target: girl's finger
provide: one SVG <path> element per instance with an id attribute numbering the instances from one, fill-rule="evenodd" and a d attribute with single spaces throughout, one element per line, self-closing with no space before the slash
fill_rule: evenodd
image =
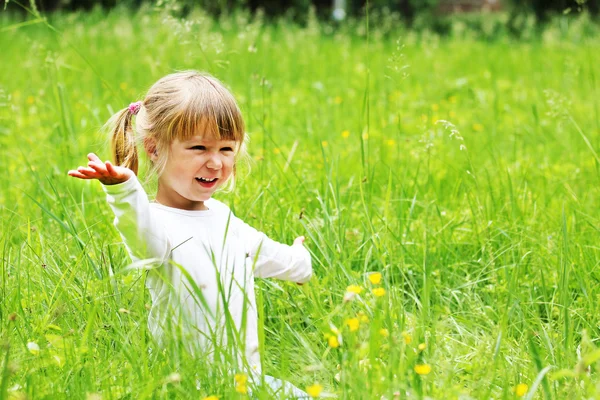
<path id="1" fill-rule="evenodd" d="M 105 164 L 99 164 L 95 162 L 92 162 L 88 163 L 88 166 L 95 170 L 98 173 L 103 175 L 107 174 L 107 171 L 104 165 Z"/>
<path id="2" fill-rule="evenodd" d="M 117 174 L 117 173 L 110 161 L 106 161 L 105 164 L 105 166 L 109 174 L 109 175 L 114 176 L 118 175 Z"/>
<path id="3" fill-rule="evenodd" d="M 77 170 L 77 172 L 84 174 L 88 176 L 90 175 L 94 176 L 98 176 L 99 175 L 97 171 L 91 168 L 81 167 L 80 166 Z"/>
<path id="4" fill-rule="evenodd" d="M 90 177 L 82 174 L 77 171 L 69 171 L 68 174 L 69 176 L 81 179 L 95 179 L 92 177 Z"/>
<path id="5" fill-rule="evenodd" d="M 102 163 L 102 162 L 98 156 L 93 153 L 89 153 L 87 156 L 90 161 L 92 161 Z"/>

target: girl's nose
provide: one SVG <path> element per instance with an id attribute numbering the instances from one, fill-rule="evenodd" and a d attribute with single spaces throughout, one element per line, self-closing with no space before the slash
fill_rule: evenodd
<path id="1" fill-rule="evenodd" d="M 207 163 L 207 167 L 211 169 L 221 169 L 223 164 L 219 154 L 216 154 L 211 156 Z"/>

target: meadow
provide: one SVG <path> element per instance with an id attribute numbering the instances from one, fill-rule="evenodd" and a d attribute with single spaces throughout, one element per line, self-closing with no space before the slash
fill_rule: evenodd
<path id="1" fill-rule="evenodd" d="M 159 352 L 146 326 L 150 297 L 144 286 L 144 271 L 132 270 L 99 183 L 69 179 L 66 171 L 84 163 L 90 150 L 108 159 L 107 138 L 99 129 L 113 113 L 140 98 L 157 78 L 176 70 L 195 69 L 210 72 L 227 84 L 240 103 L 250 137 L 251 165 L 242 168 L 235 192 L 218 194 L 242 219 L 282 243 L 302 234 L 313 257 L 314 278 L 304 286 L 278 281 L 257 281 L 264 373 L 288 380 L 316 396 L 336 395 L 343 399 L 584 399 L 600 397 L 599 364 L 600 256 L 600 106 L 598 31 L 573 21 L 554 24 L 538 35 L 518 40 L 505 36 L 483 38 L 457 26 L 449 37 L 392 27 L 382 18 L 335 27 L 312 19 L 303 27 L 283 21 L 268 22 L 240 11 L 216 21 L 197 11 L 183 20 L 162 7 L 129 12 L 60 14 L 24 23 L 7 13 L 0 13 L 0 255 L 0 397 L 20 399 L 63 398 L 112 399 L 181 398 L 242 399 L 226 366 L 192 358 L 176 340 Z"/>

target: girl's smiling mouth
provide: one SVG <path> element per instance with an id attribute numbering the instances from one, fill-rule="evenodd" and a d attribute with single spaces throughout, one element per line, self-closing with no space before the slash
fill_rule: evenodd
<path id="1" fill-rule="evenodd" d="M 211 188 L 215 186 L 218 180 L 218 178 L 210 178 L 196 177 L 195 179 L 202 187 L 207 188 Z"/>

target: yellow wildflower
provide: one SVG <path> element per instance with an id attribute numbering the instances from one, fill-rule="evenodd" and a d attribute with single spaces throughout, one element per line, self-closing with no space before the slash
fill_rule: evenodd
<path id="1" fill-rule="evenodd" d="M 478 132 L 483 131 L 484 128 L 482 124 L 478 123 L 474 123 L 476 124 L 473 124 L 473 130 L 477 131 Z"/>
<path id="2" fill-rule="evenodd" d="M 391 147 L 393 147 L 396 143 L 397 142 L 393 139 L 390 139 L 386 141 L 386 144 Z"/>
<path id="3" fill-rule="evenodd" d="M 322 385 L 316 383 L 306 388 L 306 392 L 313 398 L 315 398 L 319 397 L 323 389 Z"/>
<path id="4" fill-rule="evenodd" d="M 376 272 L 369 274 L 368 279 L 369 277 L 369 281 L 373 284 L 380 284 L 382 276 L 381 273 L 377 272 Z"/>
<path id="5" fill-rule="evenodd" d="M 360 322 L 358 318 L 350 318 L 345 320 L 345 323 L 348 327 L 351 332 L 357 331 L 359 328 Z"/>
<path id="6" fill-rule="evenodd" d="M 362 292 L 362 288 L 360 286 L 356 285 L 349 285 L 346 289 L 346 291 L 352 293 L 359 294 Z"/>
<path id="7" fill-rule="evenodd" d="M 328 146 L 328 142 L 326 141 L 322 141 L 322 143 L 321 143 L 323 147 L 327 147 Z"/>
<path id="8" fill-rule="evenodd" d="M 515 393 L 518 397 L 522 397 L 523 396 L 527 393 L 528 389 L 528 385 L 523 383 L 519 383 L 514 389 Z"/>
<path id="9" fill-rule="evenodd" d="M 27 101 L 27 103 L 31 105 L 32 104 L 34 104 L 35 100 L 36 99 L 32 96 L 28 96 Z"/>
<path id="10" fill-rule="evenodd" d="M 273 150 L 274 154 L 280 154 L 281 152 L 282 151 L 278 148 L 274 148 Z"/>
<path id="11" fill-rule="evenodd" d="M 339 347 L 339 343 L 338 339 L 336 335 L 331 335 L 329 336 L 328 337 L 328 343 L 330 347 L 335 348 Z"/>
<path id="12" fill-rule="evenodd" d="M 120 85 L 119 84 L 121 90 L 126 90 L 128 86 L 126 82 L 121 82 Z"/>
<path id="13" fill-rule="evenodd" d="M 341 136 L 345 139 L 349 137 L 350 136 L 350 132 L 348 130 L 344 130 L 341 134 Z"/>
<path id="14" fill-rule="evenodd" d="M 202 399 L 204 400 L 219 400 L 219 398 L 217 396 L 213 395 L 209 396 L 206 397 Z"/>
<path id="15" fill-rule="evenodd" d="M 380 297 L 384 296 L 386 292 L 384 288 L 378 287 L 380 288 L 374 288 L 372 291 L 372 292 L 376 297 Z"/>
<path id="16" fill-rule="evenodd" d="M 418 346 L 418 350 L 422 351 L 426 349 L 427 345 L 424 343 L 420 343 Z"/>
<path id="17" fill-rule="evenodd" d="M 434 111 L 438 111 L 439 109 L 439 105 L 437 104 L 433 104 L 432 103 L 431 108 Z"/>
<path id="18" fill-rule="evenodd" d="M 431 366 L 427 364 L 416 364 L 414 368 L 415 372 L 419 375 L 428 375 L 431 371 Z"/>
<path id="19" fill-rule="evenodd" d="M 343 100 L 340 96 L 336 96 L 334 99 L 334 103 L 336 104 L 340 104 L 344 101 Z"/>
<path id="20" fill-rule="evenodd" d="M 405 344 L 409 345 L 412 341 L 412 338 L 410 334 L 407 332 L 405 331 L 401 334 L 404 340 Z"/>
<path id="21" fill-rule="evenodd" d="M 379 331 L 380 335 L 384 337 L 388 337 L 389 336 L 389 332 L 388 329 L 384 328 L 381 328 Z"/>
<path id="22" fill-rule="evenodd" d="M 235 386 L 235 391 L 241 394 L 246 394 L 247 392 L 247 384 L 246 384 L 248 379 L 247 375 L 242 373 L 237 373 L 239 374 L 235 374 L 234 378 L 236 383 Z"/>

